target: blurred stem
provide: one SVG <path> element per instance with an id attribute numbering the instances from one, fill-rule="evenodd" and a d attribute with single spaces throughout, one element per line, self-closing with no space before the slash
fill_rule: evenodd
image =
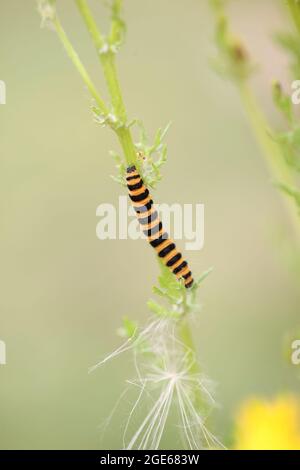
<path id="1" fill-rule="evenodd" d="M 276 183 L 282 183 L 290 187 L 294 187 L 294 180 L 283 158 L 277 143 L 273 141 L 271 135 L 268 135 L 268 123 L 266 118 L 259 106 L 252 92 L 247 83 L 243 82 L 239 84 L 239 89 L 242 101 L 253 130 L 253 132 L 260 147 L 263 155 L 271 173 Z M 294 203 L 292 199 L 285 196 L 283 199 L 298 242 L 300 243 L 300 217 L 299 217 Z"/>
<path id="2" fill-rule="evenodd" d="M 295 24 L 300 35 L 300 5 L 298 1 L 294 0 L 287 0 L 287 3 L 289 8 Z"/>
<path id="3" fill-rule="evenodd" d="M 96 102 L 102 113 L 106 116 L 109 114 L 109 110 L 107 108 L 105 103 L 101 97 L 95 86 L 92 81 L 86 69 L 80 59 L 77 53 L 73 47 L 56 14 L 53 21 L 56 31 L 69 57 L 73 63 L 82 78 L 88 89 L 90 93 Z"/>
<path id="4" fill-rule="evenodd" d="M 283 185 L 285 187 L 294 187 L 295 183 L 294 178 L 285 160 L 278 143 L 273 140 L 266 116 L 260 106 L 247 82 L 251 72 L 251 63 L 244 47 L 240 42 L 235 41 L 235 49 L 233 40 L 234 36 L 229 28 L 224 8 L 225 4 L 225 0 L 210 0 L 216 18 L 217 44 L 222 58 L 229 70 L 229 77 L 234 79 L 234 83 L 239 90 L 242 101 L 247 115 L 253 130 L 254 135 L 259 145 L 268 167 L 275 183 Z M 296 204 L 291 197 L 283 194 L 283 199 L 294 233 L 297 243 L 300 243 L 300 218 L 297 212 Z M 287 0 L 297 27 L 300 33 L 300 4 L 294 0 Z M 236 54 L 237 51 L 244 51 L 243 54 Z"/>
<path id="5" fill-rule="evenodd" d="M 116 129 L 116 132 L 125 155 L 128 165 L 134 164 L 137 166 L 136 152 L 132 137 L 130 130 L 126 125 L 127 118 L 126 111 L 123 99 L 115 62 L 115 53 L 112 51 L 109 43 L 101 33 L 96 23 L 86 0 L 75 0 L 80 13 L 93 40 L 104 74 L 110 95 L 114 114 L 121 123 L 120 127 Z"/>

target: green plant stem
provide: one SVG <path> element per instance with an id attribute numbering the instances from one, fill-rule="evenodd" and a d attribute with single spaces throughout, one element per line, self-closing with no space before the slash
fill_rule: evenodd
<path id="1" fill-rule="evenodd" d="M 294 180 L 283 158 L 277 143 L 273 141 L 271 135 L 268 135 L 268 129 L 269 127 L 265 116 L 261 110 L 255 98 L 247 84 L 244 82 L 239 85 L 240 95 L 253 130 L 253 132 L 259 145 L 268 167 L 276 183 L 282 183 L 290 187 L 294 187 Z M 296 239 L 300 244 L 300 217 L 299 217 L 294 203 L 292 199 L 284 196 L 283 200 L 287 210 L 291 223 L 293 227 Z"/>
<path id="2" fill-rule="evenodd" d="M 109 44 L 101 33 L 99 28 L 96 23 L 90 10 L 86 0 L 75 0 L 76 4 L 90 34 L 94 43 L 99 59 L 101 63 L 106 81 L 110 94 L 114 111 L 123 122 L 126 122 L 127 117 L 120 86 L 117 76 L 116 66 L 114 59 L 114 53 L 109 49 Z"/>
<path id="3" fill-rule="evenodd" d="M 194 377 L 200 374 L 201 370 L 199 364 L 196 354 L 196 350 L 188 318 L 188 315 L 184 315 L 180 321 L 179 328 L 179 332 L 180 338 L 185 348 L 188 352 L 186 360 L 187 362 L 187 366 L 190 375 Z M 198 386 L 195 390 L 194 399 L 194 404 L 196 408 L 201 411 L 205 411 L 206 405 L 203 399 L 202 392 Z"/>
<path id="4" fill-rule="evenodd" d="M 293 19 L 297 29 L 300 35 L 300 3 L 299 3 L 295 0 L 287 0 L 287 3 L 291 13 Z"/>
<path id="5" fill-rule="evenodd" d="M 86 69 L 80 59 L 77 53 L 74 49 L 56 14 L 53 23 L 59 38 L 61 41 L 69 57 L 73 63 L 82 78 L 88 89 L 91 95 L 94 99 L 103 114 L 106 116 L 109 114 L 109 110 L 107 108 L 105 103 L 101 97 L 95 86 L 92 81 Z"/>
<path id="6" fill-rule="evenodd" d="M 126 111 L 118 78 L 117 70 L 115 62 L 115 55 L 112 51 L 109 44 L 101 33 L 96 23 L 86 0 L 75 0 L 76 4 L 90 34 L 94 43 L 104 74 L 110 95 L 114 113 L 122 125 L 116 130 L 119 140 L 124 152 L 128 166 L 133 164 L 138 165 L 135 148 L 130 130 L 126 125 L 127 118 Z"/>
<path id="7" fill-rule="evenodd" d="M 180 321 L 180 335 L 181 339 L 183 342 L 185 347 L 187 347 L 191 352 L 191 357 L 188 358 L 189 366 L 190 364 L 190 369 L 189 369 L 192 374 L 198 374 L 200 373 L 200 369 L 199 365 L 197 361 L 195 361 L 194 353 L 196 349 L 194 343 L 190 327 L 187 316 L 183 314 L 183 318 Z"/>
<path id="8" fill-rule="evenodd" d="M 185 295 L 183 304 L 184 310 L 178 326 L 179 336 L 184 346 L 184 349 L 187 350 L 186 362 L 189 373 L 192 377 L 199 376 L 201 369 L 199 363 L 197 359 L 197 349 L 195 346 L 191 329 L 189 321 L 189 316 L 190 310 L 188 304 L 188 296 L 191 295 L 195 296 L 195 293 L 185 291 Z M 199 387 L 195 389 L 194 400 L 195 407 L 200 411 L 204 412 L 206 407 L 206 403 L 203 399 L 202 391 Z"/>
<path id="9" fill-rule="evenodd" d="M 123 150 L 128 165 L 134 165 L 138 168 L 139 168 L 139 164 L 137 160 L 137 157 L 135 149 L 130 131 L 127 127 L 123 126 L 124 127 L 119 128 L 116 132 Z"/>

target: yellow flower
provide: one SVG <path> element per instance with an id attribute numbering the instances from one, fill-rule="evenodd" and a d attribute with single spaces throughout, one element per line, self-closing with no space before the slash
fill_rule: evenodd
<path id="1" fill-rule="evenodd" d="M 300 449 L 300 402 L 294 397 L 290 395 L 285 395 L 277 398 L 271 401 L 266 401 L 258 399 L 252 399 L 246 402 L 241 408 L 238 414 L 235 433 L 235 448 L 241 450 L 249 449 L 252 450 L 295 450 Z"/>

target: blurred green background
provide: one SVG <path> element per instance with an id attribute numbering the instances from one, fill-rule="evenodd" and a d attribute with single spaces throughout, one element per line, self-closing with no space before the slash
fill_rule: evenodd
<path id="1" fill-rule="evenodd" d="M 88 94 L 54 33 L 41 28 L 34 1 L 0 0 L 0 78 L 7 84 L 7 105 L 0 106 L 1 190 L 1 304 L 0 337 L 7 345 L 7 365 L 0 367 L 0 448 L 120 448 L 122 430 L 131 402 L 130 394 L 124 398 L 113 420 L 104 432 L 102 426 L 125 386 L 125 380 L 134 376 L 131 354 L 125 356 L 89 375 L 88 368 L 122 342 L 115 333 L 125 313 L 143 324 L 148 314 L 145 304 L 158 273 L 153 253 L 142 240 L 100 241 L 96 238 L 96 207 L 103 202 L 117 203 L 120 188 L 108 176 L 115 171 L 108 150 L 120 150 L 114 136 L 108 129 L 102 129 L 93 122 Z M 217 384 L 216 397 L 221 407 L 214 412 L 214 430 L 228 444 L 236 409 L 242 400 L 254 394 L 271 396 L 281 391 L 298 391 L 297 368 L 289 365 L 283 351 L 284 337 L 298 326 L 300 292 L 297 279 L 286 258 L 289 228 L 281 197 L 274 187 L 242 109 L 236 90 L 212 71 L 209 62 L 214 55 L 213 34 L 214 22 L 205 0 L 127 0 L 125 4 L 125 17 L 128 29 L 126 43 L 118 57 L 120 76 L 129 116 L 142 118 L 150 135 L 171 120 L 173 124 L 167 138 L 169 158 L 163 172 L 164 178 L 155 195 L 157 202 L 205 203 L 205 245 L 203 251 L 187 253 L 196 276 L 211 266 L 215 269 L 203 285 L 201 292 L 202 311 L 193 327 L 202 367 Z M 263 65 L 253 79 L 255 90 L 275 126 L 277 121 L 271 101 L 269 86 L 272 78 L 286 79 L 287 59 L 273 44 L 271 36 L 274 31 L 290 27 L 281 1 L 268 0 L 233 2 L 229 11 L 234 28 L 245 40 L 255 61 Z M 95 80 L 104 94 L 102 74 L 92 45 L 72 0 L 58 2 L 61 19 Z M 102 1 L 91 2 L 99 21 L 106 26 L 108 13 Z M 164 445 L 175 448 L 179 445 L 177 433 L 170 429 Z"/>

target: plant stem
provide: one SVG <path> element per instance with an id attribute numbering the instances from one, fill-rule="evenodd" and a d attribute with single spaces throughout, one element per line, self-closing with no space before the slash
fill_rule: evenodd
<path id="1" fill-rule="evenodd" d="M 199 365 L 199 361 L 197 360 L 196 351 L 190 326 L 188 319 L 188 316 L 184 314 L 180 321 L 179 328 L 179 334 L 184 347 L 188 352 L 186 360 L 187 360 L 187 366 L 190 375 L 194 377 L 200 374 L 201 370 Z M 198 386 L 194 394 L 194 403 L 196 408 L 200 411 L 205 411 L 206 405 L 203 399 L 202 391 Z"/>
<path id="2" fill-rule="evenodd" d="M 242 82 L 239 86 L 240 95 L 253 130 L 253 132 L 261 149 L 263 155 L 271 173 L 276 183 L 282 183 L 290 187 L 294 187 L 294 180 L 284 160 L 277 143 L 273 141 L 271 136 L 267 134 L 269 127 L 265 116 L 259 106 L 254 96 L 246 83 Z M 300 243 L 300 219 L 293 201 L 291 198 L 285 197 L 283 199 L 292 225 L 298 242 Z"/>
<path id="3" fill-rule="evenodd" d="M 101 33 L 96 23 L 86 0 L 75 0 L 80 13 L 93 40 L 104 74 L 110 95 L 114 113 L 118 119 L 123 124 L 116 131 L 118 137 L 126 158 L 127 164 L 130 165 L 134 164 L 138 167 L 136 156 L 136 152 L 132 137 L 130 130 L 126 125 L 127 118 L 126 111 L 118 78 L 117 70 L 115 62 L 115 55 L 106 39 Z"/>
<path id="4" fill-rule="evenodd" d="M 94 43 L 99 59 L 101 63 L 106 81 L 110 94 L 114 111 L 123 122 L 126 122 L 126 111 L 122 96 L 120 85 L 117 77 L 117 73 L 114 58 L 114 54 L 110 49 L 105 37 L 101 33 L 94 19 L 91 11 L 86 1 L 87 0 L 75 0 L 76 4 L 90 34 Z"/>
<path id="5" fill-rule="evenodd" d="M 108 115 L 109 111 L 100 95 L 92 81 L 86 69 L 80 59 L 77 53 L 73 47 L 57 16 L 57 14 L 53 21 L 56 31 L 69 57 L 75 66 L 77 70 L 81 76 L 89 91 L 92 96 L 96 102 L 101 111 L 104 115 Z"/>
<path id="6" fill-rule="evenodd" d="M 128 165 L 134 165 L 138 168 L 139 168 L 139 164 L 138 164 L 136 152 L 130 131 L 127 127 L 124 126 L 122 127 L 116 131 L 126 159 Z"/>
<path id="7" fill-rule="evenodd" d="M 198 374 L 200 373 L 200 369 L 199 365 L 197 361 L 195 361 L 194 353 L 196 349 L 194 343 L 189 323 L 186 315 L 184 315 L 182 319 L 180 321 L 180 335 L 181 339 L 186 347 L 191 351 L 191 356 L 193 356 L 194 357 L 189 357 L 190 372 L 193 374 Z"/>

